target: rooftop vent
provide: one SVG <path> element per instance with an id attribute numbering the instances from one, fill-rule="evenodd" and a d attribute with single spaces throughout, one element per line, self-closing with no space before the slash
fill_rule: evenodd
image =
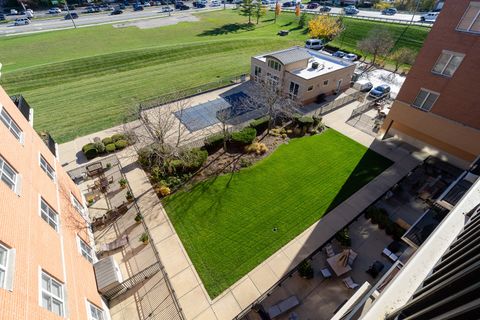
<path id="1" fill-rule="evenodd" d="M 319 65 L 319 63 L 317 62 L 313 62 L 312 65 L 313 70 L 314 69 L 318 69 Z"/>

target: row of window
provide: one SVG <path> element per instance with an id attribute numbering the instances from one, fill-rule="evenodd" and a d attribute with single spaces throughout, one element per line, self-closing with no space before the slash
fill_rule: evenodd
<path id="1" fill-rule="evenodd" d="M 41 270 L 40 279 L 40 305 L 50 311 L 60 316 L 65 317 L 65 301 L 64 284 L 54 278 L 47 273 Z M 12 291 L 13 289 L 13 280 L 15 253 L 15 249 L 10 249 L 0 243 L 0 288 L 6 289 Z M 90 320 L 104 320 L 104 314 L 103 310 L 92 304 L 87 301 L 87 310 Z"/>
<path id="2" fill-rule="evenodd" d="M 480 2 L 471 2 L 468 7 L 461 20 L 457 27 L 457 30 L 460 31 L 475 33 L 480 33 Z"/>
<path id="3" fill-rule="evenodd" d="M 281 64 L 278 62 L 274 60 L 268 60 L 268 66 L 273 69 L 279 71 L 281 70 Z"/>
<path id="4" fill-rule="evenodd" d="M 11 133 L 13 134 L 15 138 L 21 142 L 23 142 L 23 133 L 19 126 L 18 126 L 5 109 L 0 103 L 0 119 Z"/>

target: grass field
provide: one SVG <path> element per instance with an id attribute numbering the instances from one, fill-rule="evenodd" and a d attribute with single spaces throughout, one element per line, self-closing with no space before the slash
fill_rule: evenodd
<path id="1" fill-rule="evenodd" d="M 35 129 L 48 130 L 58 142 L 64 142 L 89 133 L 108 128 L 120 123 L 127 109 L 136 104 L 181 89 L 210 83 L 249 71 L 250 59 L 252 55 L 303 43 L 308 36 L 305 31 L 298 28 L 293 14 L 283 13 L 275 25 L 269 15 L 253 30 L 245 28 L 246 18 L 238 15 L 236 11 L 229 10 L 198 14 L 200 21 L 142 30 L 135 27 L 117 28 L 107 25 L 11 37 L 0 38 L 0 60 L 4 65 L 1 85 L 12 95 L 22 93 L 35 109 Z M 347 50 L 354 49 L 357 40 L 362 38 L 370 29 L 380 26 L 388 27 L 397 37 L 404 30 L 405 26 L 348 19 L 344 19 L 347 29 L 343 37 L 333 42 Z M 420 48 L 428 29 L 410 26 L 398 46 L 407 46 L 416 50 Z M 275 34 L 281 29 L 291 29 L 290 36 L 280 38 Z"/>
<path id="2" fill-rule="evenodd" d="M 330 129 L 320 135 L 293 140 L 287 145 L 282 145 L 271 155 L 250 168 L 243 169 L 232 176 L 228 174 L 198 184 L 186 192 L 179 192 L 163 201 L 168 214 L 207 290 L 212 298 L 218 295 L 325 214 L 392 164 L 390 161 L 333 130 Z M 279 229 L 275 232 L 271 230 L 275 227 Z"/>

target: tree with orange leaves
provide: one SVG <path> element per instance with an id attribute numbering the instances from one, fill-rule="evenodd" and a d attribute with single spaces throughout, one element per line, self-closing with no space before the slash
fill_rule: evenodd
<path id="1" fill-rule="evenodd" d="M 295 13 L 296 17 L 299 17 L 301 13 L 300 7 L 300 3 L 297 2 L 295 8 Z"/>
<path id="2" fill-rule="evenodd" d="M 277 0 L 275 7 L 275 22 L 276 24 L 277 16 L 279 16 L 281 12 L 281 5 Z"/>
<path id="3" fill-rule="evenodd" d="M 311 38 L 318 38 L 325 39 L 329 41 L 333 40 L 336 37 L 344 30 L 343 22 L 339 19 L 329 15 L 318 15 L 308 22 L 309 34 Z"/>

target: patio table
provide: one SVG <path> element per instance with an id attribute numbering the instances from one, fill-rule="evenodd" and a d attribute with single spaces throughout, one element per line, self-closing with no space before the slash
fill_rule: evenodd
<path id="1" fill-rule="evenodd" d="M 327 259 L 327 262 L 337 276 L 343 275 L 344 274 L 352 270 L 352 269 L 349 263 L 344 263 L 340 260 L 346 255 L 345 251 L 343 252 L 338 254 L 334 256 Z M 350 250 L 348 260 L 352 261 L 356 258 L 357 254 L 352 250 Z"/>

